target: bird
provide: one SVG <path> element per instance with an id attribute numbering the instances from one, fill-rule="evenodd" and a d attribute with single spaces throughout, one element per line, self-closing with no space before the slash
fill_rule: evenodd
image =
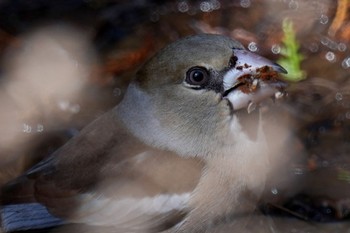
<path id="1" fill-rule="evenodd" d="M 3 188 L 2 198 L 12 192 L 19 185 L 30 185 L 33 201 L 45 206 L 52 215 L 69 223 L 84 224 L 97 227 L 111 227 L 114 232 L 210 232 L 215 225 L 228 219 L 232 220 L 240 214 L 255 208 L 254 202 L 263 188 L 269 166 L 268 149 L 262 126 L 263 119 L 257 109 L 264 101 L 284 94 L 286 84 L 277 74 L 287 72 L 283 67 L 263 57 L 248 51 L 237 41 L 222 35 L 200 34 L 182 38 L 163 48 L 145 63 L 136 73 L 120 103 L 82 129 L 80 133 L 47 158 L 37 164 Z M 249 130 L 243 122 L 257 111 L 256 126 Z"/>

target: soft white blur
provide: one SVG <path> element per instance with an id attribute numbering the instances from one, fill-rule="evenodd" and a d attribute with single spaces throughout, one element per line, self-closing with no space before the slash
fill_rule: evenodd
<path id="1" fill-rule="evenodd" d="M 25 148 L 27 141 L 36 134 L 52 129 L 60 128 L 60 118 L 68 119 L 80 110 L 77 102 L 91 71 L 90 66 L 95 58 L 88 40 L 83 33 L 67 26 L 59 25 L 53 25 L 38 29 L 31 33 L 19 37 L 19 43 L 13 44 L 6 52 L 3 59 L 4 72 L 0 85 L 0 107 L 1 111 L 0 118 L 0 168 L 2 167 L 0 175 L 0 185 L 3 181 L 1 176 L 10 168 L 19 166 L 19 158 L 15 155 L 18 150 L 21 154 L 25 157 Z"/>

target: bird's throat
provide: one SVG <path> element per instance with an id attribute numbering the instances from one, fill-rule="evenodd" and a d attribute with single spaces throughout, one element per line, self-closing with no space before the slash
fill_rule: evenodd
<path id="1" fill-rule="evenodd" d="M 259 109 L 254 111 L 250 113 L 247 112 L 246 109 L 242 109 L 240 110 L 235 112 L 236 115 L 242 128 L 242 130 L 247 136 L 251 141 L 256 141 L 258 137 L 259 127 L 261 125 L 260 118 L 260 111 Z"/>

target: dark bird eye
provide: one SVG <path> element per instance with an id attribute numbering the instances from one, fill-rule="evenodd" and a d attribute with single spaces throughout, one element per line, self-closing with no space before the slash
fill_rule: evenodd
<path id="1" fill-rule="evenodd" d="M 186 78 L 186 82 L 191 85 L 200 86 L 201 86 L 207 83 L 209 78 L 209 76 L 208 72 L 205 68 L 199 67 L 193 67 L 187 71 Z"/>

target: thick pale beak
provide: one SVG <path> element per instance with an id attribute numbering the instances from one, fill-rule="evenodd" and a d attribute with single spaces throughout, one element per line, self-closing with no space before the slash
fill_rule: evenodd
<path id="1" fill-rule="evenodd" d="M 279 78 L 278 73 L 287 73 L 287 71 L 281 66 L 263 57 L 245 50 L 239 49 L 233 49 L 233 55 L 231 58 L 231 67 L 224 76 L 223 80 L 224 92 L 223 96 L 231 102 L 234 110 L 238 110 L 246 107 L 249 113 L 249 106 L 258 104 L 268 97 L 272 97 L 274 96 L 278 98 L 284 95 L 287 84 Z"/>

